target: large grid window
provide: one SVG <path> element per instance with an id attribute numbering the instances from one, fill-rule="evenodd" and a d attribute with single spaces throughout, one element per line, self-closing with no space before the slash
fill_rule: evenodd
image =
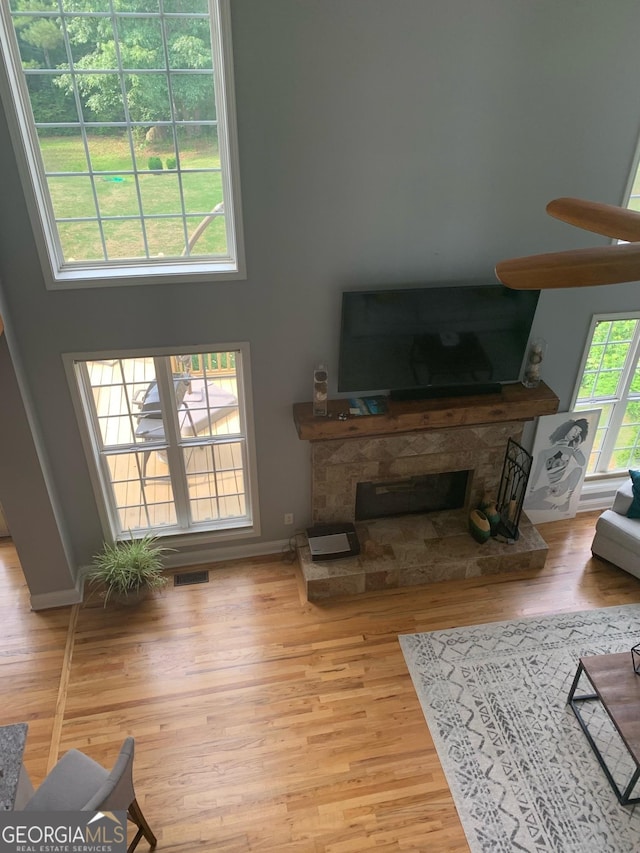
<path id="1" fill-rule="evenodd" d="M 227 0 L 10 0 L 2 5 L 2 47 L 7 67 L 7 79 L 35 198 L 39 207 L 48 257 L 57 280 L 76 283 L 86 277 L 183 272 L 236 272 L 239 268 L 234 190 L 236 178 L 231 146 L 229 35 L 223 14 L 228 15 Z"/>
<path id="2" fill-rule="evenodd" d="M 634 313 L 621 316 L 596 316 L 593 320 L 579 378 L 573 409 L 578 411 L 599 408 L 601 413 L 593 447 L 587 470 L 588 474 L 612 474 L 625 472 L 630 468 L 640 468 L 640 369 L 638 362 L 640 355 L 640 314 Z"/>
<path id="3" fill-rule="evenodd" d="M 114 538 L 149 533 L 165 535 L 190 532 L 246 529 L 254 524 L 250 460 L 252 456 L 247 427 L 242 349 L 146 357 L 123 357 L 112 359 L 73 359 L 85 432 L 91 449 L 100 495 Z"/>

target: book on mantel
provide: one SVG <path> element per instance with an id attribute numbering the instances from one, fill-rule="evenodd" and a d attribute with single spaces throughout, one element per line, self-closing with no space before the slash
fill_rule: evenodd
<path id="1" fill-rule="evenodd" d="M 387 412 L 387 398 L 383 395 L 373 395 L 375 396 L 358 397 L 349 399 L 349 413 L 353 416 L 381 414 Z"/>

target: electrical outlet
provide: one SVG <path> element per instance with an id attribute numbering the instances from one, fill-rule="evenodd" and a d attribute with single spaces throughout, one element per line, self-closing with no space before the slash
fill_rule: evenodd
<path id="1" fill-rule="evenodd" d="M 294 518 L 293 513 L 285 513 L 284 516 L 284 524 L 287 525 L 293 525 L 294 523 Z"/>

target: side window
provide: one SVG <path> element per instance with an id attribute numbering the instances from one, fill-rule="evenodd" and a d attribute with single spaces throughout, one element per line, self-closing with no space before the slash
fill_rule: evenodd
<path id="1" fill-rule="evenodd" d="M 640 372 L 637 365 L 640 352 L 640 314 L 629 314 L 621 316 L 598 316 L 593 320 L 574 398 L 574 411 L 601 408 L 602 412 L 588 468 L 588 474 L 621 472 L 631 468 L 640 467 Z"/>

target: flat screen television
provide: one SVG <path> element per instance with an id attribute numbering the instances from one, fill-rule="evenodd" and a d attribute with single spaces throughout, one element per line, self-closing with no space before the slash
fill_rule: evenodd
<path id="1" fill-rule="evenodd" d="M 540 291 L 515 291 L 498 284 L 471 284 L 343 292 L 338 379 L 338 391 L 356 393 L 387 391 L 396 399 L 412 399 L 496 392 L 505 384 L 519 380 Z"/>

